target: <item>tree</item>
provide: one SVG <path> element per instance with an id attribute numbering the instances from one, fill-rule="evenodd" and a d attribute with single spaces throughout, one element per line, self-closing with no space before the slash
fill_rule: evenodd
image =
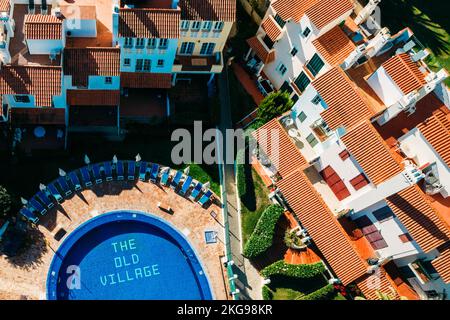
<path id="1" fill-rule="evenodd" d="M 2 186 L 0 186 L 0 218 L 4 218 L 10 214 L 11 210 L 11 197 L 6 189 Z"/>
<path id="2" fill-rule="evenodd" d="M 281 115 L 292 108 L 293 104 L 292 100 L 290 98 L 288 93 L 283 91 L 277 91 L 279 92 L 274 92 L 264 98 L 259 107 L 257 113 L 258 122 L 264 124 L 273 119 Z"/>

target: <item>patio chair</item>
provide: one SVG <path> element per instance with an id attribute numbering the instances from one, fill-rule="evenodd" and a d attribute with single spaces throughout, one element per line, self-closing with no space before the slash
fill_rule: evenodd
<path id="1" fill-rule="evenodd" d="M 197 183 L 189 196 L 189 199 L 193 201 L 199 196 L 201 191 L 202 191 L 203 185 L 201 182 L 197 182 Z"/>
<path id="2" fill-rule="evenodd" d="M 116 163 L 115 167 L 116 171 L 117 180 L 120 181 L 124 180 L 124 166 L 123 161 L 120 161 L 120 160 Z"/>
<path id="3" fill-rule="evenodd" d="M 193 178 L 191 176 L 187 176 L 187 177 L 182 186 L 179 192 L 180 195 L 185 196 L 188 190 L 192 184 Z"/>
<path id="4" fill-rule="evenodd" d="M 112 171 L 111 163 L 108 161 L 109 162 L 104 162 L 103 167 L 102 167 L 104 172 L 106 181 L 108 182 L 113 180 Z"/>
<path id="5" fill-rule="evenodd" d="M 146 178 L 148 169 L 147 162 L 142 161 L 140 164 L 139 169 L 139 179 L 142 181 L 146 181 Z"/>
<path id="6" fill-rule="evenodd" d="M 162 171 L 160 182 L 160 184 L 164 186 L 168 186 L 169 176 L 170 178 L 170 171 L 172 171 L 168 168 L 166 169 L 162 169 L 165 171 Z"/>
<path id="7" fill-rule="evenodd" d="M 136 174 L 136 162 L 134 161 L 128 161 L 128 173 L 127 171 L 128 180 L 135 180 Z"/>
<path id="8" fill-rule="evenodd" d="M 151 182 L 156 183 L 157 181 L 158 174 L 159 170 L 159 165 L 154 163 L 151 167 L 150 180 Z"/>
<path id="9" fill-rule="evenodd" d="M 39 221 L 39 218 L 34 215 L 28 208 L 24 207 L 21 209 L 20 210 L 20 214 L 25 217 L 28 221 L 30 221 L 35 224 Z"/>
<path id="10" fill-rule="evenodd" d="M 170 186 L 174 191 L 177 188 L 183 175 L 183 172 L 179 170 L 178 170 L 175 175 L 170 184 Z"/>
<path id="11" fill-rule="evenodd" d="M 36 193 L 35 197 L 36 196 L 48 209 L 50 209 L 54 207 L 54 204 L 50 199 L 46 193 L 40 190 Z"/>
<path id="12" fill-rule="evenodd" d="M 59 177 L 57 180 L 58 184 L 61 188 L 65 196 L 70 196 L 72 194 L 72 190 L 70 190 L 70 188 L 65 177 Z"/>
<path id="13" fill-rule="evenodd" d="M 101 184 L 103 180 L 102 179 L 100 170 L 100 166 L 99 164 L 95 164 L 92 166 L 92 170 L 94 178 L 96 184 Z"/>
<path id="14" fill-rule="evenodd" d="M 210 200 L 213 194 L 210 190 L 207 190 L 202 196 L 199 200 L 198 202 L 201 206 L 205 206 L 205 204 L 207 204 Z"/>
<path id="15" fill-rule="evenodd" d="M 84 167 L 80 169 L 82 179 L 85 186 L 85 187 L 89 187 L 92 186 L 92 183 L 88 168 L 87 170 L 87 167 Z"/>
<path id="16" fill-rule="evenodd" d="M 47 186 L 47 188 L 50 193 L 55 200 L 59 203 L 61 203 L 63 199 L 63 198 L 60 193 L 57 189 L 53 184 L 54 183 L 49 183 Z"/>
<path id="17" fill-rule="evenodd" d="M 73 171 L 68 174 L 68 175 L 72 184 L 73 184 L 75 191 L 78 191 L 82 189 L 82 187 L 79 179 L 75 171 Z"/>
<path id="18" fill-rule="evenodd" d="M 31 206 L 38 212 L 42 215 L 45 215 L 47 213 L 47 209 L 38 201 L 33 197 L 28 201 L 28 205 Z"/>

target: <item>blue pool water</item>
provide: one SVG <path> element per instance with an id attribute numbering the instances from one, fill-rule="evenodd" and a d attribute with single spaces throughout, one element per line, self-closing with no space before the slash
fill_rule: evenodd
<path id="1" fill-rule="evenodd" d="M 102 299 L 106 300 L 123 299 L 185 299 L 189 300 L 212 299 L 212 295 L 208 281 L 200 262 L 192 248 L 184 237 L 164 221 L 154 216 L 142 213 L 121 211 L 105 214 L 92 219 L 80 226 L 67 237 L 56 253 L 51 264 L 47 280 L 47 299 L 80 299 L 87 300 Z"/>

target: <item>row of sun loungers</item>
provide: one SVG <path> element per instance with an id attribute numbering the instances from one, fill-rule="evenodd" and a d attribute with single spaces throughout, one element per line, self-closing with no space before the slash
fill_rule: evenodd
<path id="1" fill-rule="evenodd" d="M 159 178 L 159 184 L 163 186 L 169 187 L 182 196 L 186 197 L 192 201 L 197 201 L 200 205 L 204 206 L 211 200 L 213 193 L 209 190 L 204 190 L 203 184 L 195 180 L 190 176 L 186 175 L 180 170 L 175 171 L 167 167 L 161 167 L 157 164 L 144 162 L 124 161 L 119 160 L 115 163 L 107 162 L 90 165 L 81 168 L 58 178 L 54 181 L 48 184 L 44 189 L 37 192 L 20 211 L 25 218 L 34 223 L 39 221 L 38 215 L 44 215 L 57 204 L 62 203 L 66 197 L 70 196 L 75 192 L 80 191 L 85 188 L 89 188 L 95 184 L 100 184 L 104 181 L 122 181 L 126 179 L 131 182 L 137 179 L 143 181 L 150 181 L 157 184 Z M 125 176 L 125 168 L 128 168 Z"/>

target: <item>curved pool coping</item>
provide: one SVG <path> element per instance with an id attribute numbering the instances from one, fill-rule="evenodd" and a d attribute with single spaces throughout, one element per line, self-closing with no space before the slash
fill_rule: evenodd
<path id="1" fill-rule="evenodd" d="M 171 237 L 179 244 L 180 248 L 186 255 L 192 268 L 199 285 L 200 290 L 204 300 L 209 300 L 214 299 L 214 294 L 211 288 L 210 282 L 203 266 L 194 247 L 189 242 L 187 238 L 174 226 L 161 218 L 149 213 L 133 210 L 122 209 L 124 210 L 110 211 L 88 220 L 81 224 L 66 237 L 53 256 L 49 269 L 46 282 L 46 292 L 47 300 L 58 300 L 57 295 L 57 282 L 61 266 L 66 256 L 75 243 L 83 237 L 87 233 L 101 225 L 117 221 L 137 221 L 149 224 L 160 229 Z"/>

